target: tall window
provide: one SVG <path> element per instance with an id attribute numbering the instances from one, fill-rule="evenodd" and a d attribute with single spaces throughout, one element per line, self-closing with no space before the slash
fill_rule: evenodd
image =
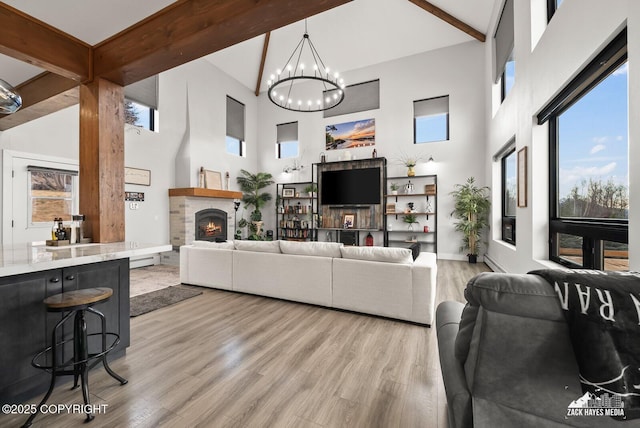
<path id="1" fill-rule="evenodd" d="M 228 153 L 243 157 L 246 157 L 245 132 L 245 105 L 230 97 L 227 95 L 226 110 L 227 115 L 226 124 L 226 149 Z"/>
<path id="2" fill-rule="evenodd" d="M 563 0 L 547 0 L 547 17 L 549 22 L 555 13 L 555 12 L 560 6 L 562 4 Z"/>
<path id="3" fill-rule="evenodd" d="M 494 60 L 494 83 L 501 85 L 501 101 L 503 101 L 509 92 L 515 81 L 514 39 L 514 4 L 513 0 L 506 0 L 501 13 L 494 38 L 495 53 Z"/>
<path id="4" fill-rule="evenodd" d="M 155 75 L 132 84 L 128 85 L 124 88 L 125 96 L 125 123 L 152 131 L 159 131 L 158 102 L 158 76 Z"/>
<path id="5" fill-rule="evenodd" d="M 517 178 L 515 142 L 508 150 L 501 160 L 502 192 L 502 240 L 515 245 L 516 243 L 516 204 Z"/>
<path id="6" fill-rule="evenodd" d="M 550 255 L 553 260 L 568 266 L 610 270 L 628 270 L 628 205 L 629 193 L 628 170 L 628 134 L 627 36 L 625 28 L 538 116 L 539 124 L 549 119 L 550 139 L 550 209 Z"/>
<path id="7" fill-rule="evenodd" d="M 277 126 L 276 157 L 281 159 L 297 157 L 299 154 L 298 129 L 298 122 L 289 122 L 291 123 L 279 124 Z"/>
<path id="8" fill-rule="evenodd" d="M 158 129 L 157 122 L 158 124 L 158 113 L 156 109 L 128 99 L 125 99 L 125 123 L 145 129 L 152 131 L 157 131 Z"/>
<path id="9" fill-rule="evenodd" d="M 444 141 L 449 139 L 449 95 L 416 101 L 414 101 L 414 144 L 430 142 Z"/>
<path id="10" fill-rule="evenodd" d="M 515 82 L 515 61 L 513 58 L 513 52 L 509 58 L 505 66 L 505 68 L 500 79 L 501 79 L 501 101 L 503 101 L 510 92 Z"/>
<path id="11" fill-rule="evenodd" d="M 71 220 L 71 216 L 76 204 L 77 195 L 76 182 L 78 173 L 75 171 L 61 170 L 34 166 L 28 166 L 29 200 L 29 221 L 31 225 L 42 223 L 51 223 L 54 218 L 60 217 L 65 221 Z"/>

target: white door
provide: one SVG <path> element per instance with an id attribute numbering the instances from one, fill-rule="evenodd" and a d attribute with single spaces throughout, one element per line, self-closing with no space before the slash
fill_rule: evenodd
<path id="1" fill-rule="evenodd" d="M 78 179 L 77 175 L 78 167 L 77 163 L 67 163 L 26 157 L 14 156 L 12 160 L 11 209 L 12 214 L 11 243 L 17 244 L 40 241 L 51 239 L 51 231 L 55 217 L 61 217 L 66 221 L 71 220 L 70 215 L 78 212 Z M 4 239 L 6 245 L 6 235 Z"/>

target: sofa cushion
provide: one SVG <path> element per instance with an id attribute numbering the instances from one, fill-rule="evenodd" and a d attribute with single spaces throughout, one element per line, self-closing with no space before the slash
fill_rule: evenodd
<path id="1" fill-rule="evenodd" d="M 281 253 L 279 241 L 263 241 L 241 240 L 234 240 L 235 250 L 248 251 L 258 252 L 277 253 Z"/>
<path id="2" fill-rule="evenodd" d="M 342 257 L 346 259 L 351 259 L 383 262 L 394 263 L 409 264 L 413 263 L 412 253 L 410 249 L 402 248 L 376 247 L 365 247 L 345 246 L 341 248 Z"/>
<path id="3" fill-rule="evenodd" d="M 280 251 L 285 254 L 303 255 L 338 258 L 342 257 L 340 248 L 344 245 L 340 243 L 326 242 L 308 242 L 286 241 L 280 241 Z"/>
<path id="4" fill-rule="evenodd" d="M 235 249 L 234 243 L 231 241 L 216 242 L 206 241 L 199 241 L 197 240 L 192 243 L 193 247 L 200 248 L 205 248 L 222 249 L 231 250 Z"/>

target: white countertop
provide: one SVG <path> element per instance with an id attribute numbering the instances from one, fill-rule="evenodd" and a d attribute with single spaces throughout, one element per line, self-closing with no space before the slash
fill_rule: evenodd
<path id="1" fill-rule="evenodd" d="M 0 246 L 0 276 L 7 276 L 92 263 L 110 260 L 160 253 L 173 250 L 171 245 L 152 244 L 133 242 L 118 242 L 112 243 L 80 244 L 61 247 L 48 247 L 44 245 L 25 244 L 12 246 Z"/>

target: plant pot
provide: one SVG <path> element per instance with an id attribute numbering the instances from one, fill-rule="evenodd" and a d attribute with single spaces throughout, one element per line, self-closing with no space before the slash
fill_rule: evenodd
<path id="1" fill-rule="evenodd" d="M 252 224 L 255 226 L 256 230 L 255 234 L 258 235 L 262 234 L 261 233 L 261 230 L 264 222 L 262 221 L 252 221 Z"/>
<path id="2" fill-rule="evenodd" d="M 398 193 L 398 191 L 396 190 L 391 190 L 391 194 L 393 195 L 397 195 Z"/>
<path id="3" fill-rule="evenodd" d="M 477 255 L 475 254 L 468 254 L 468 262 L 471 264 L 476 264 L 477 262 Z"/>

